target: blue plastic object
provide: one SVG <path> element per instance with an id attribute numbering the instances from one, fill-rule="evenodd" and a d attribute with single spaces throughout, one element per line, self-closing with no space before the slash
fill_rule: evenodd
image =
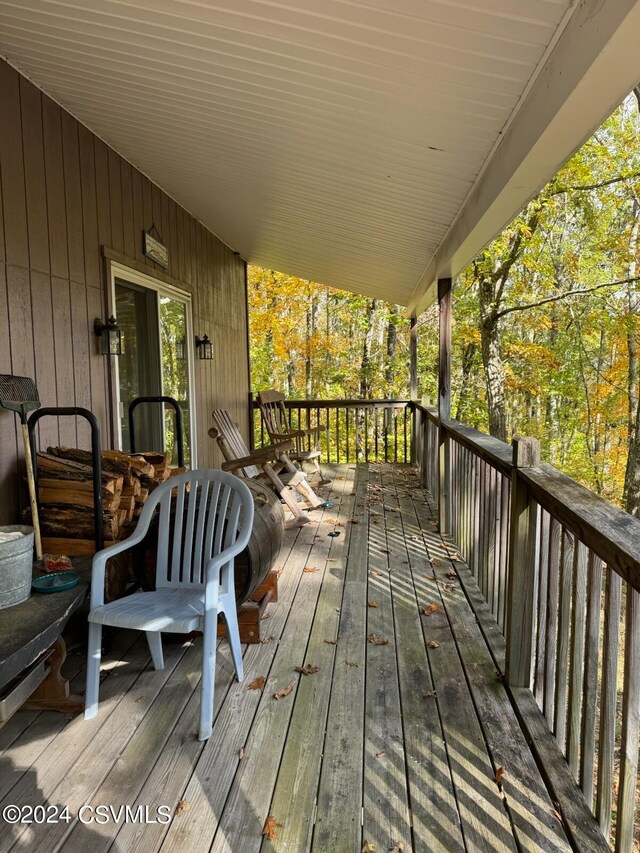
<path id="1" fill-rule="evenodd" d="M 71 571 L 65 571 L 46 574 L 32 580 L 32 589 L 37 592 L 42 593 L 53 593 L 67 590 L 77 585 L 79 581 L 79 575 Z"/>

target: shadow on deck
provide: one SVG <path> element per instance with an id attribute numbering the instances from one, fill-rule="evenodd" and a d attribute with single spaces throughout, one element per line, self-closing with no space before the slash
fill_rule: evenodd
<path id="1" fill-rule="evenodd" d="M 268 607 L 267 641 L 245 648 L 245 682 L 235 683 L 225 643 L 221 645 L 216 682 L 216 720 L 212 738 L 204 745 L 196 741 L 200 644 L 166 645 L 166 670 L 151 671 L 145 641 L 122 631 L 104 667 L 100 714 L 89 723 L 48 712 L 19 712 L 0 732 L 0 804 L 68 806 L 71 822 L 7 826 L 0 833 L 0 851 L 29 844 L 29 850 L 200 851 L 329 851 L 571 850 L 562 825 L 525 740 L 473 610 L 474 582 L 452 547 L 438 536 L 430 502 L 408 465 L 334 466 L 332 485 L 323 490 L 336 506 L 312 514 L 315 523 L 286 533 L 278 602 Z M 84 649 L 68 655 L 67 669 L 77 693 L 83 690 Z M 114 807 L 104 820 L 85 808 L 86 825 L 74 819 L 82 805 Z M 278 838 L 270 841 L 261 833 L 270 815 Z M 263 691 L 249 687 L 260 675 L 267 680 Z M 290 686 L 290 692 L 276 701 L 274 693 Z M 318 669 L 309 675 L 298 671 L 307 666 Z M 118 815 L 120 805 L 133 809 Z"/>

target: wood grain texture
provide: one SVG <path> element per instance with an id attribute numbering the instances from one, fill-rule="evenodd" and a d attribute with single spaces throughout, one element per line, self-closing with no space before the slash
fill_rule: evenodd
<path id="1" fill-rule="evenodd" d="M 195 362 L 196 437 L 200 464 L 216 466 L 221 460 L 216 445 L 208 438 L 209 414 L 218 405 L 228 409 L 248 438 L 249 367 L 247 341 L 246 264 L 147 178 L 8 65 L 0 59 L 0 365 L 3 372 L 34 377 L 43 402 L 49 405 L 80 405 L 94 411 L 101 425 L 103 447 L 114 445 L 112 401 L 113 367 L 98 351 L 93 330 L 94 318 L 106 319 L 109 301 L 104 253 L 112 253 L 122 263 L 177 286 L 192 296 L 194 332 L 207 332 L 214 342 L 215 362 Z M 0 522 L 16 523 L 21 507 L 17 487 L 17 466 L 22 455 L 16 436 L 14 417 L 4 413 L 0 417 Z M 43 441 L 88 447 L 89 433 L 84 423 L 65 420 L 44 419 L 37 431 Z M 169 252 L 169 275 L 142 254 L 142 233 L 155 223 Z"/>

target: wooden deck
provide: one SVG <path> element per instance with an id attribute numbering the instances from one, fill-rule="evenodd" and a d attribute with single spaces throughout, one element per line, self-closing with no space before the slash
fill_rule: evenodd
<path id="1" fill-rule="evenodd" d="M 89 722 L 46 712 L 19 712 L 0 732 L 0 804 L 67 805 L 74 816 L 82 805 L 147 806 L 150 821 L 156 819 L 158 806 L 168 806 L 171 823 L 115 822 L 1 826 L 0 850 L 128 851 L 319 851 L 482 851 L 571 849 L 517 721 L 469 601 L 474 599 L 472 583 L 450 547 L 436 534 L 431 507 L 412 470 L 406 466 L 374 465 L 333 468 L 334 483 L 324 491 L 336 507 L 313 513 L 315 523 L 286 533 L 278 602 L 268 607 L 268 642 L 245 648 L 245 682 L 235 683 L 225 643 L 221 645 L 216 683 L 216 720 L 212 738 L 204 745 L 196 741 L 200 644 L 166 645 L 166 670 L 152 671 L 145 642 L 123 631 L 106 661 L 99 717 Z M 76 692 L 83 691 L 84 649 L 77 650 L 66 661 Z M 276 821 L 277 840 L 269 841 L 261 834 L 268 815 Z M 248 688 L 259 675 L 267 679 L 264 691 Z M 308 676 L 295 670 L 308 664 L 319 669 Z M 275 701 L 273 693 L 292 685 L 291 693 Z"/>

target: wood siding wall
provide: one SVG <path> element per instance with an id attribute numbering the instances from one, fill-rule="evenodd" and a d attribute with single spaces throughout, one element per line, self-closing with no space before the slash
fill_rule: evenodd
<path id="1" fill-rule="evenodd" d="M 214 362 L 195 361 L 196 433 L 199 465 L 218 465 L 218 449 L 207 435 L 212 407 L 229 408 L 248 436 L 248 367 L 246 293 L 246 268 L 244 261 L 148 179 L 7 64 L 0 59 L 0 372 L 35 377 L 42 405 L 81 406 L 91 409 L 101 422 L 103 447 L 112 446 L 108 358 L 97 353 L 93 325 L 95 317 L 106 318 L 107 296 L 105 253 L 132 267 L 173 283 L 192 294 L 194 333 L 207 333 L 214 341 Z M 17 474 L 23 454 L 17 416 L 0 409 L 0 524 L 15 522 L 24 499 Z M 41 423 L 40 447 L 52 443 L 88 447 L 89 431 L 82 420 L 45 418 Z M 154 223 L 169 251 L 169 268 L 166 273 L 142 253 L 142 233 Z"/>

